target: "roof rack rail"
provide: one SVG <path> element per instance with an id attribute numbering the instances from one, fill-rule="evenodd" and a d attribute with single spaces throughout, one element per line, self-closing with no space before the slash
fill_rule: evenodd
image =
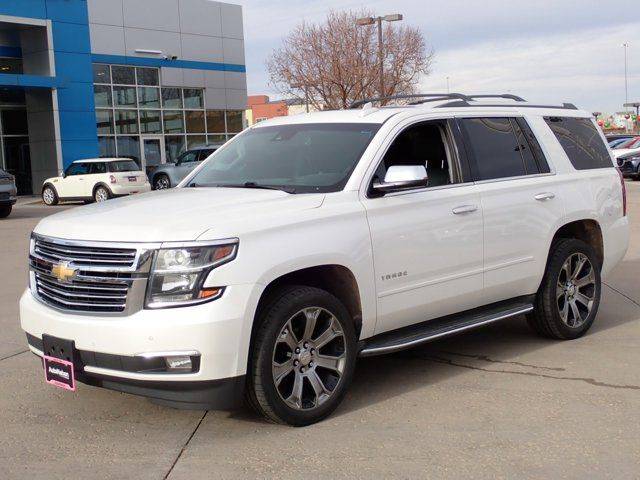
<path id="1" fill-rule="evenodd" d="M 525 102 L 526 100 L 521 97 L 511 94 L 481 94 L 477 95 L 469 95 L 468 97 L 472 99 L 487 98 L 501 98 L 514 100 L 520 102 Z"/>
<path id="2" fill-rule="evenodd" d="M 356 109 L 370 102 L 406 99 L 415 99 L 422 98 L 431 99 L 424 102 L 429 101 L 455 99 L 465 101 L 471 100 L 471 97 L 458 93 L 442 93 L 438 94 L 432 93 L 427 94 L 406 94 L 387 96 L 376 97 L 363 99 L 350 104 L 349 109 Z M 411 104 L 418 104 L 423 102 L 414 102 Z"/>
<path id="3" fill-rule="evenodd" d="M 436 108 L 465 107 L 506 107 L 515 106 L 519 108 L 543 108 L 554 109 L 575 110 L 579 110 L 574 104 L 570 103 L 564 103 L 561 105 L 553 105 L 531 104 L 527 103 L 515 105 L 503 104 L 471 104 L 465 101 L 454 101 L 446 103 L 437 106 Z"/>

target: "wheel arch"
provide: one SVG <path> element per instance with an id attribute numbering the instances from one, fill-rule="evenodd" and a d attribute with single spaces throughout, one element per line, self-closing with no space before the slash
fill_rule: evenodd
<path id="1" fill-rule="evenodd" d="M 100 187 L 104 187 L 109 193 L 110 195 L 114 195 L 112 191 L 106 183 L 102 182 L 99 182 L 95 184 L 92 189 L 92 197 L 95 197 L 96 190 Z"/>
<path id="2" fill-rule="evenodd" d="M 580 240 L 590 245 L 594 250 L 601 270 L 604 262 L 604 243 L 601 225 L 596 220 L 590 219 L 582 219 L 569 222 L 557 229 L 551 241 L 549 248 L 549 255 L 550 255 L 556 240 L 570 238 Z"/>
<path id="3" fill-rule="evenodd" d="M 41 194 L 44 192 L 45 188 L 49 187 L 52 188 L 57 197 L 59 197 L 58 191 L 57 190 L 54 185 L 50 182 L 45 182 L 42 186 L 41 190 Z"/>
<path id="4" fill-rule="evenodd" d="M 259 323 L 257 319 L 261 312 L 275 300 L 277 292 L 288 286 L 306 286 L 315 287 L 326 291 L 333 295 L 345 305 L 354 323 L 357 338 L 359 337 L 362 327 L 362 306 L 360 289 L 355 275 L 348 267 L 338 264 L 324 264 L 298 269 L 281 275 L 269 282 L 261 294 L 256 310 L 252 330 L 252 338 Z"/>

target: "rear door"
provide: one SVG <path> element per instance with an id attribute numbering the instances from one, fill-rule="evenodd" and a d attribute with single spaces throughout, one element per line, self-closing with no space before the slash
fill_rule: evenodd
<path id="1" fill-rule="evenodd" d="M 487 304 L 536 292 L 547 261 L 548 242 L 564 213 L 558 177 L 551 171 L 541 148 L 529 126 L 524 118 L 494 116 L 490 117 L 457 118 L 462 131 L 474 181 L 478 185 L 484 219 L 484 280 L 483 303 Z"/>

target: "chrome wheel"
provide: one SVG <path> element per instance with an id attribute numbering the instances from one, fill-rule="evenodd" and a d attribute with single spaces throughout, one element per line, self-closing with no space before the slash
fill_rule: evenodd
<path id="1" fill-rule="evenodd" d="M 557 305 L 562 321 L 571 328 L 577 328 L 583 325 L 586 321 L 593 308 L 596 291 L 596 278 L 593 265 L 584 253 L 574 253 L 567 258 L 563 264 L 558 277 L 556 288 L 556 295 Z"/>
<path id="2" fill-rule="evenodd" d="M 55 199 L 55 194 L 51 188 L 47 187 L 48 188 L 45 188 L 42 194 L 42 196 L 43 200 L 46 205 L 51 205 L 54 203 Z"/>
<path id="3" fill-rule="evenodd" d="M 347 356 L 345 335 L 339 322 L 334 314 L 321 307 L 307 307 L 291 316 L 279 333 L 274 348 L 272 359 L 272 377 L 278 393 L 288 407 L 298 410 L 311 410 L 325 403 L 333 394 L 342 379 L 346 366 Z"/>
<path id="4" fill-rule="evenodd" d="M 96 190 L 95 195 L 95 201 L 98 202 L 103 202 L 108 200 L 109 196 L 108 192 L 103 188 L 101 187 Z"/>
<path id="5" fill-rule="evenodd" d="M 170 183 L 169 178 L 165 175 L 160 175 L 155 181 L 154 186 L 156 190 L 159 190 L 166 189 L 170 188 Z"/>

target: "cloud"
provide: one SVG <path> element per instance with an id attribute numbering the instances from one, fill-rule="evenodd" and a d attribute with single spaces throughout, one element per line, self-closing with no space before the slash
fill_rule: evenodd
<path id="1" fill-rule="evenodd" d="M 572 101 L 583 108 L 605 111 L 620 110 L 624 99 L 623 61 L 622 42 L 629 42 L 629 100 L 640 100 L 640 40 L 635 42 L 640 26 L 638 0 L 619 0 L 614 4 L 600 0 L 482 0 L 449 0 L 446 4 L 433 0 L 397 0 L 392 3 L 382 0 L 373 0 L 368 2 L 343 0 L 307 0 L 300 2 L 285 0 L 242 0 L 233 2 L 243 5 L 245 25 L 245 45 L 249 92 L 273 94 L 268 84 L 265 61 L 290 30 L 301 21 L 321 22 L 330 10 L 369 8 L 378 14 L 403 13 L 405 23 L 420 27 L 429 45 L 436 47 L 436 61 L 431 76 L 422 79 L 421 88 L 431 91 L 446 91 L 445 76 L 449 76 L 452 90 L 480 93 L 509 91 L 540 102 Z"/>

